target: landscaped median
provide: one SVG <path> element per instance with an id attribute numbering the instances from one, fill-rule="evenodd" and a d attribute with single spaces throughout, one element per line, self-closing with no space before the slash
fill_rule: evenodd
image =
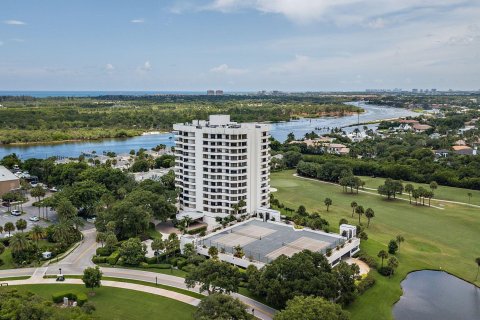
<path id="1" fill-rule="evenodd" d="M 96 309 L 92 315 L 97 319 L 121 320 L 148 319 L 152 319 L 155 315 L 155 310 L 160 310 L 163 318 L 168 319 L 191 320 L 195 311 L 195 306 L 199 300 L 189 296 L 182 295 L 178 293 L 157 288 L 135 284 L 107 281 L 102 281 L 102 287 L 95 289 L 95 295 L 88 297 L 88 302 L 93 304 Z M 15 290 L 32 292 L 46 299 L 51 301 L 52 297 L 62 292 L 69 292 L 87 295 L 89 290 L 85 288 L 80 279 L 68 279 L 60 285 L 53 279 L 43 279 L 45 283 L 30 284 L 24 283 L 21 285 L 16 281 L 12 281 L 9 287 L 0 288 L 0 290 Z M 137 290 L 140 288 L 145 290 Z M 185 301 L 181 301 L 182 297 Z"/>

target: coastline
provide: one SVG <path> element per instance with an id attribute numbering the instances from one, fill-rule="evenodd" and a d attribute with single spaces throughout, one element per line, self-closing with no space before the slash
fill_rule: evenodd
<path id="1" fill-rule="evenodd" d="M 68 143 L 83 142 L 90 142 L 106 140 L 111 139 L 126 139 L 144 136 L 170 134 L 172 131 L 144 131 L 136 134 L 123 137 L 108 136 L 96 138 L 85 138 L 57 140 L 34 141 L 28 142 L 14 142 L 6 144 L 0 143 L 0 147 L 23 147 L 45 145 L 52 145 Z M 343 117 L 350 116 L 354 115 L 358 113 L 362 114 L 365 113 L 365 109 L 360 108 L 360 112 L 353 112 L 355 111 L 345 112 L 338 111 L 330 112 L 324 112 L 309 116 L 307 115 L 292 115 L 289 120 L 282 121 L 280 122 L 286 122 L 294 120 L 302 119 L 317 119 L 329 117 Z M 281 121 L 279 121 L 266 121 L 266 123 L 277 123 Z"/>

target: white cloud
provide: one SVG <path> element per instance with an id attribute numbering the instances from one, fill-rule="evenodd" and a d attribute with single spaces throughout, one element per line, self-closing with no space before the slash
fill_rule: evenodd
<path id="1" fill-rule="evenodd" d="M 140 66 L 136 69 L 137 73 L 142 74 L 144 74 L 150 72 L 152 69 L 152 63 L 151 65 L 150 61 L 146 61 L 142 66 Z"/>
<path id="2" fill-rule="evenodd" d="M 372 20 L 367 23 L 367 26 L 374 29 L 380 29 L 385 27 L 386 23 L 386 21 L 382 18 L 377 18 Z"/>
<path id="3" fill-rule="evenodd" d="M 300 24 L 309 23 L 315 21 L 331 21 L 339 25 L 362 24 L 368 24 L 368 21 L 373 21 L 380 16 L 396 14 L 404 14 L 408 11 L 429 10 L 453 6 L 464 3 L 464 0 L 401 0 L 304 0 L 213 0 L 203 9 L 225 12 L 234 12 L 240 10 L 255 10 L 263 13 L 276 14 L 281 14 L 290 20 Z"/>
<path id="4" fill-rule="evenodd" d="M 143 19 L 133 19 L 129 21 L 132 23 L 137 24 L 141 24 L 145 22 L 145 20 Z"/>
<path id="5" fill-rule="evenodd" d="M 220 65 L 211 69 L 210 68 L 210 72 L 219 74 L 232 75 L 241 75 L 247 73 L 248 71 L 247 69 L 233 68 L 230 67 L 226 64 L 222 64 Z"/>
<path id="6" fill-rule="evenodd" d="M 108 72 L 110 72 L 114 70 L 115 68 L 112 64 L 108 63 L 105 65 L 105 70 Z"/>
<path id="7" fill-rule="evenodd" d="M 7 20 L 3 21 L 4 24 L 11 25 L 26 25 L 26 23 L 22 21 L 16 20 Z"/>

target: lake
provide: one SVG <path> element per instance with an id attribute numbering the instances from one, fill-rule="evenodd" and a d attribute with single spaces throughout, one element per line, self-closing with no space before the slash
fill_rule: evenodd
<path id="1" fill-rule="evenodd" d="M 471 284 L 445 272 L 426 270 L 410 273 L 407 277 L 401 284 L 404 293 L 398 302 L 394 306 L 393 313 L 395 320 L 476 320 L 480 319 L 480 289 Z"/>
<path id="2" fill-rule="evenodd" d="M 174 145 L 173 135 L 169 133 L 164 134 L 148 135 L 122 139 L 107 139 L 88 141 L 53 143 L 44 144 L 12 145 L 0 146 L 0 159 L 9 154 L 15 153 L 23 159 L 34 158 L 45 158 L 54 156 L 63 157 L 77 157 L 83 152 L 89 152 L 96 151 L 97 154 L 101 154 L 105 151 L 111 151 L 117 153 L 127 153 L 133 149 L 137 150 L 140 148 L 150 149 L 160 144 L 164 144 L 170 147 Z M 364 113 L 360 114 L 358 118 L 356 114 L 342 117 L 326 117 L 311 119 L 304 119 L 294 120 L 272 124 L 271 135 L 276 139 L 283 142 L 289 133 L 293 132 L 297 138 L 301 138 L 308 132 L 315 131 L 320 134 L 329 132 L 331 128 L 349 126 L 357 123 L 357 121 L 364 122 L 419 115 L 406 109 L 372 105 L 367 105 L 363 103 L 353 102 L 349 104 L 357 105 L 365 109 Z M 348 132 L 353 131 L 356 127 L 347 127 L 343 129 Z M 368 125 L 369 128 L 373 128 L 377 125 Z M 315 130 L 315 128 L 326 128 L 322 130 Z"/>

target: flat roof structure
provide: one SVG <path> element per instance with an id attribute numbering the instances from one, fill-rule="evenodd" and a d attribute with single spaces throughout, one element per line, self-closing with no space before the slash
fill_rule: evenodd
<path id="1" fill-rule="evenodd" d="M 5 167 L 4 166 L 0 166 L 0 182 L 7 181 L 19 180 L 20 179 L 16 176 L 9 170 Z"/>
<path id="2" fill-rule="evenodd" d="M 281 255 L 291 256 L 306 249 L 317 252 L 326 253 L 328 248 L 335 249 L 336 247 L 345 243 L 347 239 L 337 234 L 333 234 L 307 229 L 295 229 L 293 225 L 289 225 L 279 222 L 266 222 L 256 219 L 252 219 L 242 223 L 237 224 L 229 228 L 218 231 L 199 240 L 198 245 L 202 247 L 205 246 L 208 248 L 213 246 L 217 247 L 221 252 L 222 247 L 226 253 L 234 253 L 233 247 L 240 245 L 245 253 L 245 257 L 262 263 L 268 263 L 274 260 Z"/>

